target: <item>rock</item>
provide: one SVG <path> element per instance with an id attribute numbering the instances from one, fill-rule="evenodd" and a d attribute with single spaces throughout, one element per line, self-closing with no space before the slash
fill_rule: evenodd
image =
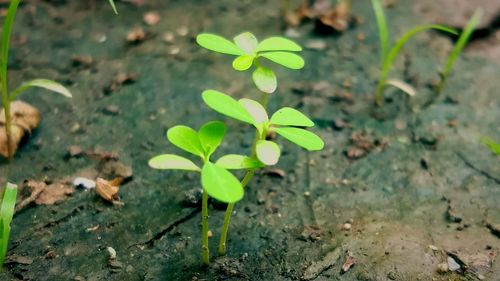
<path id="1" fill-rule="evenodd" d="M 189 206 L 199 206 L 201 205 L 202 195 L 202 189 L 200 188 L 194 188 L 184 192 L 184 198 L 183 203 L 184 203 Z"/>
<path id="2" fill-rule="evenodd" d="M 312 280 L 319 276 L 322 272 L 334 265 L 338 260 L 342 252 L 342 251 L 341 247 L 337 248 L 333 251 L 328 253 L 322 260 L 314 262 L 308 267 L 305 270 L 302 276 L 303 281 L 304 280 Z"/>
<path id="3" fill-rule="evenodd" d="M 73 180 L 73 186 L 77 188 L 90 189 L 92 189 L 96 187 L 96 185 L 95 181 L 92 180 L 87 178 L 82 177 L 78 177 Z"/>
<path id="4" fill-rule="evenodd" d="M 146 34 L 142 27 L 135 27 L 128 33 L 126 37 L 126 41 L 130 43 L 139 43 L 145 40 L 146 38 Z"/>
<path id="5" fill-rule="evenodd" d="M 80 157 L 85 155 L 85 153 L 82 149 L 82 148 L 78 146 L 73 145 L 69 147 L 68 146 L 67 152 L 67 156 L 72 157 Z"/>
<path id="6" fill-rule="evenodd" d="M 441 274 L 447 273 L 449 271 L 448 264 L 446 263 L 441 263 L 439 264 L 438 264 L 437 268 L 437 272 Z"/>
<path id="7" fill-rule="evenodd" d="M 460 264 L 455 261 L 452 257 L 448 257 L 447 260 L 447 265 L 449 270 L 452 271 L 456 271 L 461 269 L 461 268 Z"/>
<path id="8" fill-rule="evenodd" d="M 154 25 L 158 24 L 161 19 L 160 15 L 156 12 L 148 12 L 143 15 L 143 19 L 145 23 L 151 26 Z"/>
<path id="9" fill-rule="evenodd" d="M 305 43 L 305 47 L 312 50 L 316 50 L 320 51 L 325 50 L 327 46 L 325 42 L 326 41 L 320 40 L 310 40 Z"/>
<path id="10" fill-rule="evenodd" d="M 120 111 L 120 108 L 118 106 L 114 105 L 109 105 L 105 107 L 104 107 L 102 111 L 104 114 L 111 115 L 118 115 Z"/>

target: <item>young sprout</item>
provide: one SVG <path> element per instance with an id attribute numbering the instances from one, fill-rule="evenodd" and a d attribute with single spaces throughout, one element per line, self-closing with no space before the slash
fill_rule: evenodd
<path id="1" fill-rule="evenodd" d="M 0 270 L 3 265 L 6 254 L 7 253 L 11 227 L 10 226 L 14 212 L 15 203 L 16 203 L 17 190 L 17 186 L 8 182 L 3 189 L 2 196 L 0 199 Z"/>
<path id="2" fill-rule="evenodd" d="M 470 38 L 479 22 L 481 18 L 482 11 L 478 8 L 468 22 L 465 28 L 461 34 L 457 42 L 449 56 L 445 65 L 443 69 L 440 73 L 441 80 L 438 89 L 438 94 L 441 92 L 446 83 L 447 78 L 451 71 L 453 67 L 456 60 L 463 50 L 469 41 Z"/>
<path id="3" fill-rule="evenodd" d="M 6 16 L 2 30 L 2 37 L 0 45 L 1 49 L 0 60 L 0 86 L 3 108 L 4 106 L 5 122 L 5 127 L 7 140 L 8 158 L 11 159 L 13 155 L 12 149 L 11 128 L 10 103 L 21 93 L 32 87 L 40 87 L 60 94 L 67 97 L 71 97 L 71 93 L 62 85 L 54 81 L 46 79 L 36 79 L 25 83 L 10 93 L 8 89 L 8 57 L 10 37 L 14 20 L 18 6 L 21 0 L 11 0 Z"/>
<path id="4" fill-rule="evenodd" d="M 420 32 L 432 29 L 450 33 L 455 35 L 459 34 L 454 30 L 444 26 L 435 24 L 418 26 L 405 33 L 399 40 L 395 42 L 391 49 L 389 49 L 389 32 L 383 8 L 380 0 L 372 0 L 372 4 L 374 11 L 379 32 L 380 42 L 380 66 L 381 72 L 375 95 L 375 103 L 380 107 L 383 103 L 383 92 L 387 83 L 389 73 L 397 56 L 407 41 Z M 409 87 L 405 86 L 403 90 Z M 400 83 L 392 85 L 402 84 Z"/>
<path id="5" fill-rule="evenodd" d="M 494 153 L 499 156 L 500 156 L 500 143 L 498 143 L 494 140 L 488 137 L 484 136 L 480 138 L 480 141 L 485 145 Z"/>
<path id="6" fill-rule="evenodd" d="M 109 0 L 109 4 L 110 4 L 115 14 L 118 14 L 118 12 L 114 2 L 114 0 Z"/>
<path id="7" fill-rule="evenodd" d="M 294 52 L 302 51 L 301 47 L 291 40 L 281 37 L 271 37 L 266 39 L 259 43 L 255 36 L 249 32 L 245 32 L 234 37 L 233 42 L 218 35 L 206 33 L 198 35 L 196 40 L 199 45 L 207 49 L 220 53 L 238 56 L 233 60 L 232 67 L 238 71 L 245 71 L 255 66 L 252 76 L 254 82 L 257 88 L 262 92 L 270 94 L 276 90 L 277 86 L 277 79 L 273 70 L 262 65 L 260 60 L 263 58 L 291 69 L 300 69 L 304 67 L 304 60 Z"/>
<path id="8" fill-rule="evenodd" d="M 238 56 L 233 62 L 233 68 L 239 71 L 245 71 L 254 65 L 253 80 L 258 89 L 262 92 L 262 99 L 260 103 L 254 100 L 245 98 L 237 100 L 226 94 L 215 90 L 207 90 L 202 93 L 202 97 L 207 106 L 219 113 L 242 122 L 253 126 L 256 132 L 250 155 L 238 154 L 227 154 L 212 162 L 210 157 L 219 146 L 225 134 L 225 125 L 217 120 L 206 124 L 197 132 L 185 126 L 177 126 L 168 130 L 167 137 L 171 143 L 186 151 L 199 157 L 203 164 L 202 169 L 190 160 L 180 156 L 169 154 L 160 155 L 153 158 L 148 162 L 150 166 L 157 169 L 176 169 L 200 172 L 203 190 L 202 203 L 202 244 L 203 260 L 204 264 L 209 264 L 208 233 L 208 213 L 207 202 L 209 196 L 228 204 L 224 219 L 219 245 L 219 254 L 225 254 L 226 248 L 227 233 L 234 204 L 243 198 L 244 188 L 249 182 L 257 169 L 277 164 L 281 154 L 280 146 L 276 142 L 265 139 L 269 133 L 275 133 L 288 140 L 310 151 L 322 150 L 324 144 L 320 137 L 305 129 L 315 125 L 307 116 L 292 108 L 284 107 L 272 114 L 270 118 L 265 108 L 268 96 L 276 90 L 277 86 L 276 76 L 272 70 L 261 65 L 260 59 L 264 58 L 292 69 L 301 69 L 304 65 L 303 59 L 295 53 L 303 49 L 299 45 L 287 39 L 279 37 L 273 37 L 266 39 L 259 43 L 252 33 L 246 32 L 234 37 L 234 43 L 222 37 L 211 34 L 199 34 L 196 41 L 203 47 L 217 52 Z M 240 182 L 229 170 L 247 170 L 245 175 Z"/>

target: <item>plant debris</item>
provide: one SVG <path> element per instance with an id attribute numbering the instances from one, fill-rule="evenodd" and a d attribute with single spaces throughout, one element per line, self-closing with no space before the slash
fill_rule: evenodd
<path id="1" fill-rule="evenodd" d="M 345 153 L 348 158 L 352 160 L 361 158 L 369 154 L 373 150 L 380 151 L 386 147 L 388 143 L 388 140 L 383 138 L 379 139 L 375 138 L 370 134 L 366 132 L 362 132 L 358 131 L 359 132 L 352 132 L 350 140 L 350 145 L 347 149 Z"/>
<path id="2" fill-rule="evenodd" d="M 121 178 L 116 178 L 110 181 L 106 180 L 102 178 L 97 178 L 96 184 L 96 188 L 95 189 L 97 194 L 103 199 L 116 205 L 123 205 L 118 195 L 120 185 L 123 181 L 123 179 Z"/>
<path id="3" fill-rule="evenodd" d="M 135 27 L 127 34 L 126 39 L 126 41 L 132 44 L 137 44 L 142 42 L 146 39 L 147 35 L 143 28 L 141 27 Z"/>
<path id="4" fill-rule="evenodd" d="M 344 263 L 343 264 L 341 268 L 341 269 L 340 273 L 343 274 L 347 272 L 349 270 L 355 265 L 356 261 L 354 257 L 352 252 L 351 251 L 347 251 L 347 256 Z"/>
<path id="5" fill-rule="evenodd" d="M 306 21 L 315 21 L 316 31 L 323 33 L 342 32 L 346 30 L 355 23 L 354 17 L 352 15 L 351 2 L 346 0 L 339 1 L 336 5 L 332 6 L 330 5 L 330 1 L 326 0 L 317 0 L 311 5 L 309 5 L 309 1 L 305 0 L 294 12 L 286 12 L 285 21 L 290 27 L 296 27 Z"/>
<path id="6" fill-rule="evenodd" d="M 19 145 L 26 133 L 30 133 L 38 126 L 41 119 L 40 112 L 34 107 L 22 101 L 15 101 L 11 103 L 10 113 L 11 117 L 11 141 L 10 143 L 12 155 L 16 152 Z M 3 108 L 0 114 L 0 155 L 6 158 L 8 157 L 8 144 L 5 127 L 5 114 Z"/>
<path id="7" fill-rule="evenodd" d="M 109 84 L 109 85 L 104 88 L 104 93 L 106 94 L 110 94 L 117 91 L 119 89 L 124 85 L 127 85 L 135 83 L 138 78 L 138 74 L 134 72 L 130 72 L 128 73 L 120 73 L 115 76 Z"/>

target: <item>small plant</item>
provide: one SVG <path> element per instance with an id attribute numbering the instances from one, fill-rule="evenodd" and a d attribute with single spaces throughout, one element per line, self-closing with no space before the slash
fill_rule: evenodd
<path id="1" fill-rule="evenodd" d="M 440 83 L 438 87 L 438 95 L 442 90 L 446 83 L 447 78 L 451 71 L 453 67 L 456 60 L 463 50 L 469 41 L 471 36 L 473 33 L 481 18 L 482 13 L 480 9 L 475 11 L 475 12 L 468 22 L 465 28 L 461 34 L 457 42 L 449 56 L 445 65 L 440 73 L 440 79 L 441 77 Z"/>
<path id="2" fill-rule="evenodd" d="M 481 143 L 482 143 L 488 147 L 493 153 L 499 156 L 500 156 L 500 143 L 498 143 L 494 140 L 488 137 L 484 136 L 480 138 Z"/>
<path id="3" fill-rule="evenodd" d="M 314 123 L 302 113 L 290 107 L 283 107 L 272 114 L 270 118 L 265 108 L 269 95 L 277 89 L 277 78 L 272 70 L 262 65 L 262 59 L 266 59 L 292 69 L 301 69 L 304 65 L 303 59 L 294 52 L 302 51 L 301 47 L 292 41 L 279 37 L 271 37 L 259 43 L 253 34 L 246 32 L 235 37 L 233 42 L 214 34 L 201 34 L 196 37 L 199 45 L 213 51 L 237 56 L 233 62 L 233 68 L 239 71 L 245 71 L 254 66 L 252 77 L 255 84 L 261 93 L 261 101 L 245 98 L 237 100 L 226 94 L 215 90 L 206 90 L 201 94 L 205 104 L 216 112 L 255 127 L 255 137 L 249 155 L 241 154 L 230 154 L 220 157 L 214 162 L 211 157 L 223 140 L 227 128 L 221 121 L 212 121 L 205 124 L 197 131 L 185 126 L 174 126 L 167 131 L 167 139 L 176 146 L 198 157 L 201 165 L 196 164 L 187 158 L 171 154 L 163 154 L 150 159 L 149 164 L 154 169 L 174 169 L 192 171 L 201 173 L 202 197 L 202 250 L 204 263 L 209 264 L 208 225 L 208 196 L 228 204 L 221 233 L 219 245 L 219 254 L 225 254 L 227 235 L 234 204 L 244 197 L 244 188 L 252 178 L 256 170 L 268 166 L 275 165 L 279 160 L 281 153 L 280 145 L 266 137 L 273 132 L 309 151 L 321 150 L 325 144 L 318 136 L 304 128 L 313 127 Z M 247 170 L 240 182 L 229 170 Z"/>
<path id="4" fill-rule="evenodd" d="M 389 73 L 396 58 L 400 51 L 407 41 L 420 32 L 432 29 L 450 33 L 455 35 L 459 34 L 455 30 L 441 25 L 434 25 L 436 24 L 418 26 L 405 33 L 399 40 L 395 42 L 391 49 L 389 49 L 389 32 L 383 8 L 380 0 L 372 0 L 372 5 L 375 13 L 380 39 L 380 59 L 381 57 L 380 66 L 381 72 L 375 95 L 375 103 L 380 107 L 383 103 L 383 92 L 387 83 Z M 395 85 L 402 84 L 401 83 Z"/>
<path id="5" fill-rule="evenodd" d="M 17 186 L 11 183 L 7 183 L 3 190 L 2 195 L 0 199 L 0 270 L 3 265 L 6 254 L 8 249 L 8 245 L 11 227 L 10 226 L 13 217 L 16 200 L 17 192 Z"/>
<path id="6" fill-rule="evenodd" d="M 118 12 L 114 2 L 114 0 L 109 0 L 109 4 L 110 4 L 115 14 L 118 14 Z"/>
<path id="7" fill-rule="evenodd" d="M 0 86 L 3 108 L 4 106 L 5 120 L 5 129 L 7 140 L 8 158 L 11 159 L 13 155 L 11 141 L 12 143 L 11 134 L 11 125 L 10 104 L 21 93 L 32 87 L 41 87 L 63 95 L 67 97 L 71 97 L 71 93 L 62 85 L 54 81 L 46 79 L 36 79 L 23 84 L 11 92 L 8 89 L 8 55 L 10 38 L 12 27 L 18 6 L 21 0 L 11 0 L 2 29 L 2 39 L 0 45 L 1 49 L 0 62 Z"/>

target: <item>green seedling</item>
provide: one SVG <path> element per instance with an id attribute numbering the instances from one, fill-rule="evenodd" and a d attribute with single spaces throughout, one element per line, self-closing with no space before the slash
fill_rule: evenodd
<path id="1" fill-rule="evenodd" d="M 294 42 L 288 39 L 280 37 L 274 37 L 268 38 L 259 43 L 254 35 L 249 32 L 245 32 L 233 38 L 234 42 L 217 35 L 207 33 L 198 35 L 196 40 L 199 45 L 207 49 L 220 53 L 238 56 L 233 61 L 232 65 L 235 70 L 240 71 L 245 71 L 249 69 L 254 65 L 255 67 L 252 76 L 254 82 L 257 88 L 262 92 L 270 94 L 276 90 L 277 86 L 277 79 L 273 70 L 262 65 L 261 61 L 264 59 L 274 62 L 290 69 L 300 69 L 304 67 L 304 61 L 296 52 L 302 51 L 302 48 Z"/>
<path id="2" fill-rule="evenodd" d="M 10 226 L 13 217 L 16 200 L 17 192 L 17 186 L 11 183 L 7 183 L 3 190 L 2 196 L 0 199 L 0 270 L 3 265 L 6 254 L 8 249 L 8 245 L 11 227 Z"/>
<path id="3" fill-rule="evenodd" d="M 483 136 L 483 137 L 480 138 L 481 143 L 482 143 L 488 147 L 493 153 L 499 156 L 500 156 L 500 143 L 498 143 L 494 140 L 488 137 Z"/>
<path id="4" fill-rule="evenodd" d="M 449 56 L 446 63 L 443 68 L 440 74 L 441 81 L 438 87 L 438 94 L 441 92 L 446 83 L 447 78 L 450 73 L 451 72 L 455 62 L 458 57 L 462 52 L 465 47 L 469 41 L 471 36 L 479 23 L 481 18 L 482 12 L 480 9 L 477 9 L 471 18 L 468 22 L 465 28 L 461 34 L 457 42 Z"/>
<path id="5" fill-rule="evenodd" d="M 294 53 L 301 50 L 300 46 L 286 38 L 272 37 L 259 43 L 251 33 L 245 32 L 235 37 L 234 43 L 217 35 L 209 34 L 200 34 L 196 41 L 203 47 L 218 52 L 238 56 L 233 62 L 233 68 L 239 71 L 244 71 L 254 65 L 253 79 L 262 96 L 261 102 L 252 99 L 244 98 L 237 100 L 226 94 L 215 90 L 205 90 L 202 94 L 202 99 L 208 107 L 221 114 L 254 127 L 255 135 L 250 154 L 229 154 L 221 156 L 214 162 L 211 157 L 222 142 L 226 131 L 226 126 L 221 121 L 212 121 L 205 124 L 197 131 L 185 126 L 176 126 L 167 130 L 167 139 L 176 146 L 198 157 L 201 165 L 181 156 L 170 154 L 159 155 L 150 159 L 149 166 L 156 169 L 168 170 L 173 169 L 197 172 L 201 174 L 202 198 L 202 253 L 204 263 L 209 264 L 208 227 L 208 198 L 211 197 L 228 204 L 224 219 L 219 245 L 219 254 L 225 254 L 228 229 L 234 205 L 244 197 L 244 188 L 250 181 L 258 169 L 277 164 L 281 154 L 280 146 L 276 142 L 266 139 L 270 133 L 274 133 L 309 151 L 323 150 L 324 144 L 320 137 L 305 129 L 314 126 L 313 121 L 299 111 L 289 107 L 283 107 L 272 114 L 270 118 L 265 108 L 269 94 L 275 92 L 277 85 L 276 78 L 273 71 L 262 66 L 259 60 L 264 58 L 293 69 L 298 69 L 304 66 L 303 58 Z M 241 182 L 229 170 L 247 170 Z"/>
<path id="6" fill-rule="evenodd" d="M 459 34 L 454 30 L 445 26 L 435 24 L 418 26 L 408 31 L 389 49 L 389 44 L 390 40 L 388 27 L 384 11 L 380 0 L 372 0 L 372 5 L 375 13 L 377 25 L 378 26 L 380 41 L 380 65 L 381 73 L 375 95 L 375 103 L 380 107 L 383 103 L 383 92 L 387 84 L 388 76 L 396 58 L 407 41 L 420 32 L 432 29 L 445 32 L 456 35 Z"/>
<path id="7" fill-rule="evenodd" d="M 116 6 L 114 2 L 114 0 L 109 0 L 109 4 L 110 4 L 115 14 L 119 14 L 118 13 Z"/>
<path id="8" fill-rule="evenodd" d="M 1 49 L 0 60 L 0 87 L 5 116 L 5 127 L 7 140 L 8 154 L 8 158 L 11 159 L 13 155 L 11 144 L 11 127 L 10 104 L 18 95 L 32 87 L 40 87 L 60 94 L 66 97 L 71 97 L 71 93 L 62 85 L 54 81 L 46 79 L 36 79 L 23 84 L 13 91 L 9 92 L 8 87 L 8 58 L 10 37 L 14 20 L 20 0 L 11 0 L 2 29 L 2 37 L 0 45 Z"/>

